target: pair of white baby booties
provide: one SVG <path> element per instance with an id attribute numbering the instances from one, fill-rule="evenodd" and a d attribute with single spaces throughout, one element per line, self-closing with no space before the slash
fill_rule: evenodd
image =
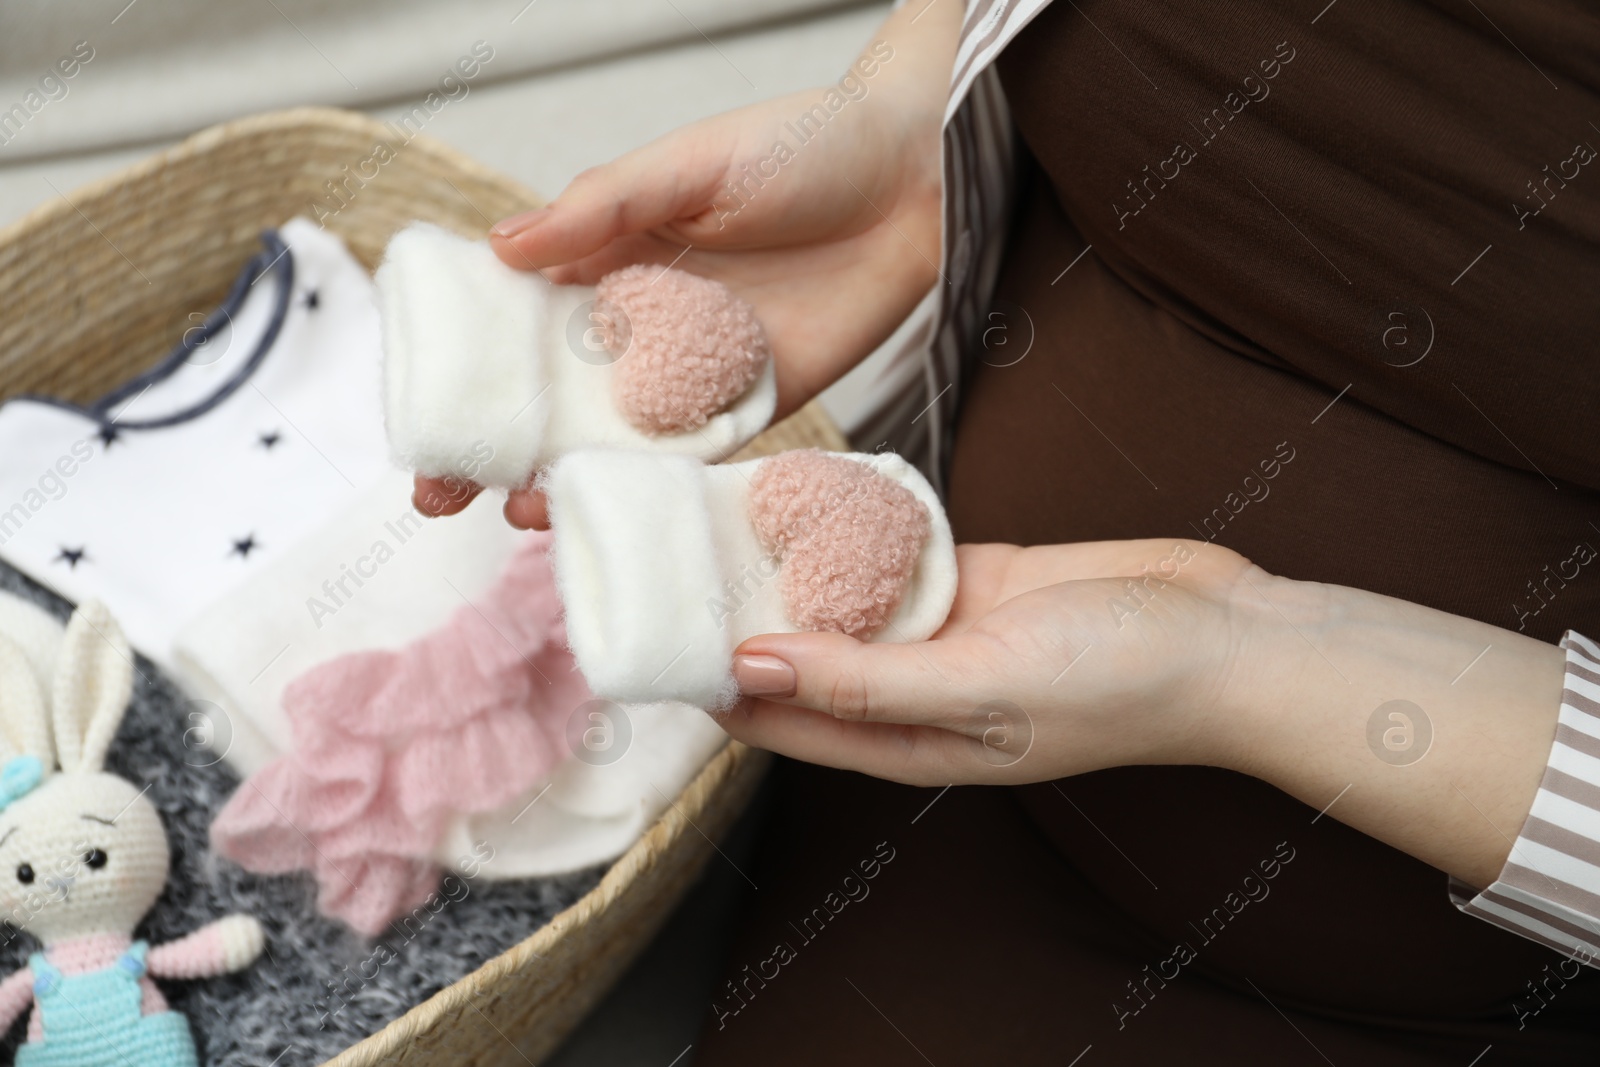
<path id="1" fill-rule="evenodd" d="M 419 474 L 509 489 L 536 482 L 546 495 L 554 538 L 553 561 L 565 607 L 568 641 L 595 695 L 627 704 L 680 701 L 716 711 L 736 698 L 731 676 L 733 650 L 744 638 L 764 633 L 835 629 L 866 640 L 925 641 L 944 623 L 957 589 L 954 543 L 940 500 L 920 472 L 895 454 L 791 453 L 739 463 L 720 463 L 765 428 L 775 412 L 776 390 L 770 350 L 752 309 L 719 283 L 668 267 L 634 266 L 609 275 L 596 286 L 557 286 L 501 262 L 489 246 L 419 222 L 395 236 L 376 276 L 383 328 L 385 425 L 396 463 Z"/>

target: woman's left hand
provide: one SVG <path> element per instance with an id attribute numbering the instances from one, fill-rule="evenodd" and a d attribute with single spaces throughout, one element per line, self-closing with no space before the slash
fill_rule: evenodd
<path id="1" fill-rule="evenodd" d="M 921 643 L 861 642 L 838 634 L 761 635 L 736 649 L 735 675 L 747 697 L 723 719 L 728 732 L 749 745 L 911 784 L 1023 783 L 1134 764 L 1199 764 L 1228 768 L 1262 778 L 1337 819 L 1478 886 L 1495 878 L 1532 804 L 1555 734 L 1565 659 L 1561 649 L 1503 629 L 1371 592 L 1273 576 L 1227 548 L 1192 540 L 1146 540 L 1035 547 L 971 545 L 958 548 L 960 583 L 951 617 L 934 639 Z"/>
<path id="2" fill-rule="evenodd" d="M 950 618 L 932 640 L 918 644 L 863 642 L 833 633 L 763 635 L 744 642 L 736 651 L 735 674 L 748 697 L 723 720 L 728 732 L 746 743 L 812 761 L 915 784 L 1041 781 L 1110 766 L 1134 763 L 1223 761 L 1217 725 L 1238 703 L 1239 666 L 1252 649 L 1247 579 L 1259 585 L 1271 579 L 1238 554 L 1212 543 L 1172 539 L 1030 547 L 990 544 L 959 547 L 960 586 Z"/>

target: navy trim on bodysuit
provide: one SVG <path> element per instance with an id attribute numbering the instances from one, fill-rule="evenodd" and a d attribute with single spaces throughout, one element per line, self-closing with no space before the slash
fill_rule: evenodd
<path id="1" fill-rule="evenodd" d="M 81 414 L 103 427 L 114 426 L 120 430 L 146 430 L 164 428 L 197 418 L 218 406 L 241 387 L 261 365 L 281 331 L 291 303 L 295 273 L 292 253 L 275 229 L 267 229 L 261 235 L 263 250 L 251 259 L 237 277 L 223 303 L 199 326 L 187 331 L 176 346 L 158 365 L 127 381 L 87 406 L 48 395 L 22 394 L 12 399 L 46 404 Z M 116 404 L 135 396 L 171 375 L 232 320 L 245 302 L 252 286 L 270 271 L 278 287 L 270 318 L 252 354 L 218 390 L 188 407 L 160 417 L 140 420 L 123 420 L 105 414 Z"/>

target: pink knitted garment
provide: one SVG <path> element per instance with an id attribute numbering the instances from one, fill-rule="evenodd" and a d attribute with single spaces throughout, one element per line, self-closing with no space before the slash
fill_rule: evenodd
<path id="1" fill-rule="evenodd" d="M 856 461 L 811 449 L 783 453 L 761 462 L 753 476 L 749 495 L 751 520 L 765 548 L 781 558 L 780 587 L 790 620 L 802 630 L 838 632 L 864 638 L 882 629 L 900 604 L 932 525 L 926 508 L 909 489 Z"/>
<path id="2" fill-rule="evenodd" d="M 609 306 L 617 327 L 607 346 L 623 353 L 614 369 L 613 396 L 619 410 L 634 427 L 647 434 L 679 433 L 698 427 L 745 392 L 758 377 L 770 356 L 769 345 L 751 307 L 718 282 L 677 270 L 637 264 L 606 275 L 598 285 L 597 302 Z"/>
<path id="3" fill-rule="evenodd" d="M 398 651 L 376 650 L 348 654 L 313 668 L 291 683 L 282 698 L 292 729 L 292 750 L 245 781 L 210 827 L 214 848 L 258 874 L 313 870 L 319 887 L 319 909 L 367 935 L 379 934 L 391 919 L 425 900 L 440 875 L 431 855 L 453 816 L 501 808 L 526 791 L 564 756 L 564 725 L 571 711 L 591 697 L 566 647 L 549 556 L 550 533 L 531 533 L 481 602 L 459 608 L 445 625 Z"/>

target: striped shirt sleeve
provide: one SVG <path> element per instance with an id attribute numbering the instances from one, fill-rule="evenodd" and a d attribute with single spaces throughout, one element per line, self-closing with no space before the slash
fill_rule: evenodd
<path id="1" fill-rule="evenodd" d="M 1566 654 L 1566 672 L 1558 725 L 1547 766 L 1530 813 L 1502 871 L 1491 886 L 1479 893 L 1455 879 L 1451 883 L 1452 900 L 1461 911 L 1546 945 L 1586 965 L 1600 967 L 1600 797 L 1600 645 L 1570 630 L 1560 643 Z"/>
<path id="2" fill-rule="evenodd" d="M 892 449 L 914 464 L 942 490 L 964 364 L 982 350 L 978 340 L 993 315 L 991 302 L 1015 197 L 1017 143 L 994 59 L 1050 0 L 968 0 L 951 81 L 942 140 L 943 214 L 939 278 L 932 295 L 888 344 L 886 367 L 871 390 L 866 412 L 849 430 L 850 441 L 860 451 Z"/>

